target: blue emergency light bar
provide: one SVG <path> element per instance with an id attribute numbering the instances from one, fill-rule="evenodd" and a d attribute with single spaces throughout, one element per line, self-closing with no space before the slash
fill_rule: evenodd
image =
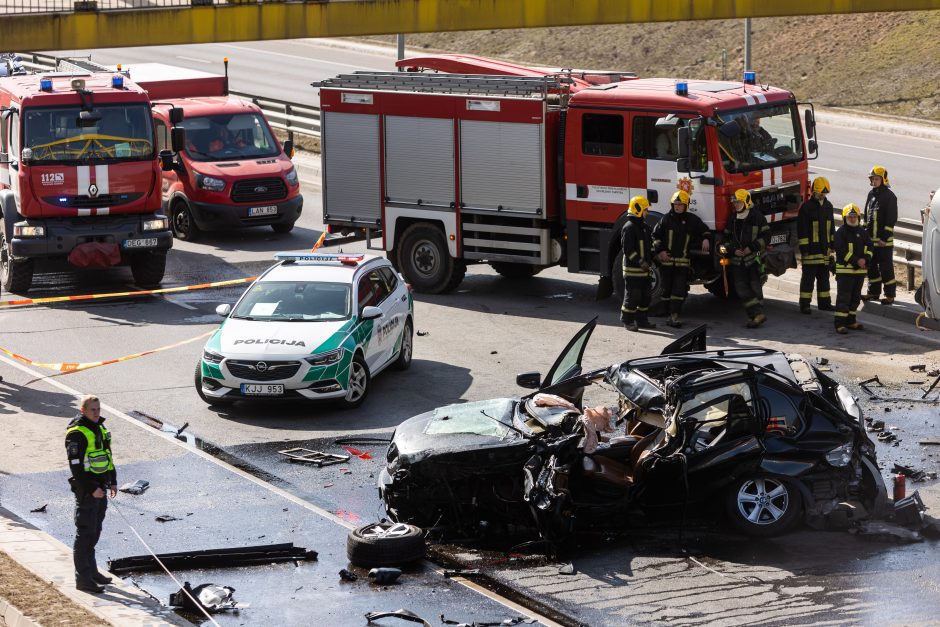
<path id="1" fill-rule="evenodd" d="M 743 83 L 748 84 L 754 85 L 756 82 L 756 71 L 745 71 L 743 77 Z"/>
<path id="2" fill-rule="evenodd" d="M 124 80 L 123 76 L 119 75 L 113 75 L 112 77 L 111 84 L 112 88 L 123 89 L 124 85 Z"/>
<path id="3" fill-rule="evenodd" d="M 323 253 L 301 252 L 280 252 L 275 254 L 275 259 L 280 261 L 289 262 L 298 262 L 337 263 L 345 265 L 356 265 L 363 260 L 365 256 L 361 254 L 354 255 L 339 253 Z"/>
<path id="4" fill-rule="evenodd" d="M 688 83 L 683 81 L 684 82 L 677 82 L 675 85 L 675 91 L 676 95 L 683 96 L 688 96 Z"/>
<path id="5" fill-rule="evenodd" d="M 45 91 L 52 91 L 53 85 L 52 80 L 48 78 L 44 78 L 40 80 L 40 90 Z"/>

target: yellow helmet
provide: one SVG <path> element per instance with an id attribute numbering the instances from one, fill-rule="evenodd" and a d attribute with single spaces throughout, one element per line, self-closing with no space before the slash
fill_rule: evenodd
<path id="1" fill-rule="evenodd" d="M 645 216 L 650 206 L 650 204 L 647 198 L 643 196 L 638 195 L 631 198 L 628 211 L 629 211 L 630 215 L 642 218 Z"/>
<path id="2" fill-rule="evenodd" d="M 851 203 L 843 206 L 842 212 L 843 220 L 846 220 L 850 213 L 854 213 L 857 217 L 861 218 L 861 209 L 855 203 Z"/>
<path id="3" fill-rule="evenodd" d="M 812 193 L 821 193 L 826 194 L 830 193 L 830 185 L 828 179 L 820 176 L 814 179 L 812 183 Z"/>
<path id="4" fill-rule="evenodd" d="M 737 201 L 743 202 L 746 209 L 750 209 L 753 205 L 750 194 L 747 190 L 739 189 L 734 192 L 732 200 Z"/>
<path id="5" fill-rule="evenodd" d="M 672 195 L 670 203 L 672 204 L 679 203 L 684 204 L 688 206 L 690 202 L 690 194 L 684 190 L 678 190 Z"/>
<path id="6" fill-rule="evenodd" d="M 869 178 L 876 176 L 881 177 L 884 185 L 889 187 L 888 174 L 887 169 L 879 165 L 874 165 L 869 173 Z"/>

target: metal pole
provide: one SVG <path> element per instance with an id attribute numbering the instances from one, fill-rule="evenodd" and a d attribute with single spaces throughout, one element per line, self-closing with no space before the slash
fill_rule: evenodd
<path id="1" fill-rule="evenodd" d="M 405 57 L 405 34 L 397 34 L 397 59 L 400 60 Z"/>
<path id="2" fill-rule="evenodd" d="M 751 18 L 745 18 L 744 49 L 744 70 L 747 71 L 751 70 Z"/>

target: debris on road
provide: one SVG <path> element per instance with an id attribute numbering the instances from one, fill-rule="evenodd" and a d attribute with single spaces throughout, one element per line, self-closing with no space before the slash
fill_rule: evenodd
<path id="1" fill-rule="evenodd" d="M 345 569 L 341 569 L 338 573 L 341 579 L 348 582 L 353 582 L 358 580 L 358 575 Z"/>
<path id="2" fill-rule="evenodd" d="M 165 522 L 176 521 L 180 520 L 179 518 L 166 514 L 155 516 L 155 520 L 159 522 Z"/>
<path id="3" fill-rule="evenodd" d="M 418 330 L 416 333 L 416 335 L 421 337 L 428 336 L 430 332 L 426 331 Z"/>
<path id="4" fill-rule="evenodd" d="M 443 572 L 444 577 L 448 578 L 459 577 L 476 576 L 481 575 L 481 571 L 478 569 L 445 569 Z"/>
<path id="5" fill-rule="evenodd" d="M 119 491 L 134 495 L 139 495 L 145 492 L 149 487 L 149 481 L 143 480 L 141 479 L 131 483 L 130 482 L 123 485 L 119 488 Z"/>
<path id="6" fill-rule="evenodd" d="M 940 446 L 940 439 L 926 439 L 928 440 L 923 440 L 919 441 L 919 444 L 923 446 Z"/>
<path id="7" fill-rule="evenodd" d="M 370 612 L 364 615 L 368 624 L 372 624 L 377 620 L 384 618 L 398 618 L 407 621 L 421 624 L 425 627 L 432 627 L 431 623 L 411 611 L 403 609 L 386 612 Z"/>
<path id="8" fill-rule="evenodd" d="M 818 365 L 827 365 L 829 364 L 829 360 L 827 358 L 823 357 L 816 357 L 815 360 Z"/>
<path id="9" fill-rule="evenodd" d="M 567 563 L 558 568 L 558 574 L 567 575 L 572 575 L 576 574 L 576 572 L 573 563 Z"/>
<path id="10" fill-rule="evenodd" d="M 482 622 L 478 621 L 468 622 L 457 621 L 448 619 L 442 614 L 441 619 L 442 624 L 449 625 L 454 625 L 458 627 L 497 627 L 510 626 L 522 624 L 533 624 L 537 622 L 536 619 L 527 618 L 518 616 L 498 621 L 488 621 Z"/>
<path id="11" fill-rule="evenodd" d="M 351 454 L 364 460 L 369 460 L 373 459 L 371 453 L 359 450 L 350 446 L 344 446 L 343 448 Z"/>
<path id="12" fill-rule="evenodd" d="M 30 510 L 30 513 L 46 513 L 48 504 L 43 504 L 43 505 L 34 509 Z"/>
<path id="13" fill-rule="evenodd" d="M 403 572 L 398 568 L 388 567 L 372 568 L 368 573 L 368 577 L 376 584 L 391 584 L 396 582 Z"/>
<path id="14" fill-rule="evenodd" d="M 285 456 L 288 462 L 299 462 L 311 464 L 320 467 L 346 462 L 350 459 L 348 455 L 343 455 L 331 454 L 300 447 L 296 447 L 277 451 L 279 454 Z"/>
<path id="15" fill-rule="evenodd" d="M 917 542 L 923 539 L 920 533 L 899 525 L 882 521 L 869 520 L 863 521 L 856 527 L 849 530 L 852 533 L 863 536 L 871 536 L 876 539 L 893 540 L 898 541 Z"/>
<path id="16" fill-rule="evenodd" d="M 893 519 L 896 523 L 904 525 L 918 525 L 924 522 L 922 515 L 926 508 L 918 492 L 915 492 L 910 496 L 896 501 L 894 505 Z"/>
<path id="17" fill-rule="evenodd" d="M 347 536 L 347 558 L 351 564 L 364 568 L 373 568 L 386 566 L 395 567 L 423 559 L 426 548 L 423 530 L 415 525 L 385 521 L 362 526 L 351 530 Z"/>
<path id="18" fill-rule="evenodd" d="M 182 570 L 190 570 L 200 568 L 218 568 L 236 566 L 260 565 L 286 561 L 316 560 L 318 555 L 316 551 L 295 547 L 293 543 L 283 543 L 270 545 L 190 551 L 160 554 L 156 556 L 168 568 L 174 568 Z M 117 559 L 108 561 L 109 570 L 116 574 L 156 570 L 160 570 L 160 565 L 152 555 L 148 554 Z"/>
<path id="19" fill-rule="evenodd" d="M 176 593 L 170 593 L 169 606 L 179 607 L 196 612 L 204 610 L 210 613 L 215 613 L 230 610 L 237 610 L 247 608 L 248 604 L 237 603 L 233 597 L 235 589 L 229 586 L 223 586 L 211 583 L 202 584 L 192 588 L 188 582 L 184 582 L 184 587 Z"/>
<path id="20" fill-rule="evenodd" d="M 386 446 L 391 442 L 391 438 L 368 436 L 352 436 L 335 439 L 333 443 L 339 446 L 354 445 L 363 445 L 368 446 L 375 445 Z"/>
<path id="21" fill-rule="evenodd" d="M 895 463 L 891 472 L 901 474 L 905 476 L 915 483 L 919 483 L 925 481 L 927 478 L 927 473 L 922 470 L 917 470 Z"/>
<path id="22" fill-rule="evenodd" d="M 909 366 L 910 371 L 915 372 L 925 372 L 926 370 L 926 364 L 915 364 L 917 365 L 913 365 Z"/>

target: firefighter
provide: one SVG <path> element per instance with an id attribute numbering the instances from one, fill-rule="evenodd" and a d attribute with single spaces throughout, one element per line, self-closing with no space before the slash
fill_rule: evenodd
<path id="1" fill-rule="evenodd" d="M 621 237 L 624 258 L 623 263 L 623 273 L 625 285 L 623 302 L 621 312 L 621 321 L 628 330 L 637 331 L 641 328 L 653 328 L 657 325 L 648 321 L 648 311 L 651 299 L 652 277 L 651 273 L 652 253 L 652 244 L 651 229 L 644 221 L 650 205 L 648 199 L 642 196 L 634 196 L 630 201 L 628 210 L 629 216 L 622 230 Z"/>
<path id="2" fill-rule="evenodd" d="M 762 287 L 764 276 L 761 255 L 767 247 L 770 229 L 763 215 L 754 209 L 750 193 L 743 189 L 737 189 L 732 196 L 732 202 L 735 212 L 729 220 L 723 234 L 723 242 L 719 250 L 722 255 L 729 260 L 734 288 L 744 306 L 749 319 L 746 326 L 751 329 L 761 326 L 766 320 L 762 304 Z"/>
<path id="3" fill-rule="evenodd" d="M 811 197 L 804 202 L 799 209 L 797 228 L 802 267 L 799 299 L 800 311 L 804 314 L 810 314 L 810 305 L 815 284 L 817 291 L 817 304 L 819 309 L 828 311 L 833 309 L 830 295 L 829 258 L 833 248 L 833 234 L 834 230 L 833 207 L 826 197 L 830 192 L 830 186 L 826 177 L 818 177 L 813 180 Z"/>
<path id="4" fill-rule="evenodd" d="M 710 231 L 698 216 L 688 213 L 690 198 L 689 193 L 680 189 L 671 197 L 671 209 L 652 229 L 653 253 L 660 268 L 663 300 L 668 300 L 669 314 L 666 324 L 671 327 L 680 328 L 682 324 L 680 317 L 683 304 L 689 289 L 689 275 L 691 270 L 689 252 L 691 246 L 701 246 L 701 250 L 707 253 L 710 249 Z"/>
<path id="5" fill-rule="evenodd" d="M 893 232 L 898 217 L 896 196 L 889 188 L 888 173 L 884 167 L 877 165 L 870 170 L 869 179 L 871 187 L 866 202 L 864 216 L 864 224 L 872 243 L 872 259 L 868 267 L 868 293 L 861 298 L 865 301 L 876 300 L 881 296 L 883 285 L 884 295 L 880 302 L 887 305 L 893 304 L 896 296 L 896 283 L 893 262 Z"/>
<path id="6" fill-rule="evenodd" d="M 856 312 L 861 300 L 861 293 L 868 267 L 872 262 L 871 240 L 867 231 L 860 226 L 861 211 L 856 204 L 848 204 L 842 209 L 843 225 L 836 231 L 834 242 L 836 261 L 836 272 L 837 294 L 835 315 L 834 320 L 836 332 L 846 334 L 848 329 L 857 330 L 863 329 L 863 325 L 856 320 Z"/>

